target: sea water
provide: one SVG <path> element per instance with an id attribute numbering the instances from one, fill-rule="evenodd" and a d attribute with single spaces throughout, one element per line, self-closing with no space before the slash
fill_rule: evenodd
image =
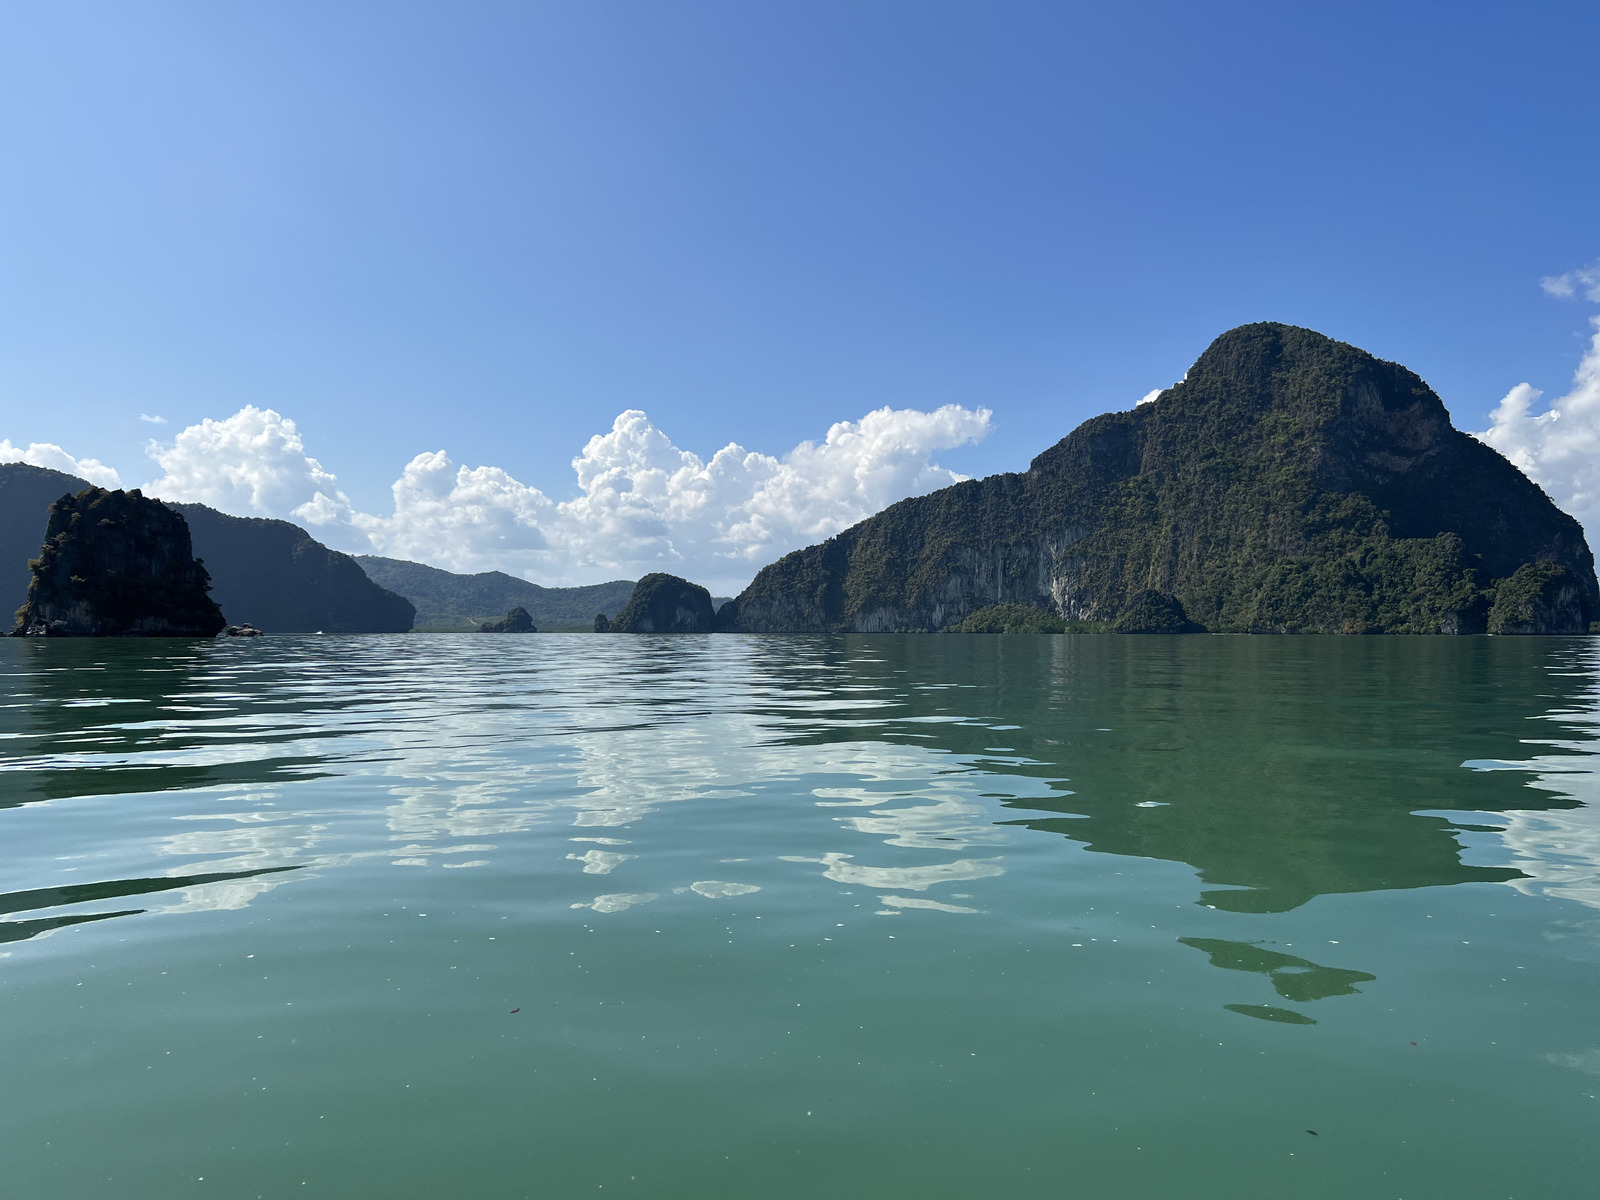
<path id="1" fill-rule="evenodd" d="M 1544 1198 L 1600 1195 L 1600 643 L 1590 639 L 901 636 L 827 638 L 411 635 L 218 641 L 0 641 L 0 1194 L 21 1197 L 1181 1197 Z"/>

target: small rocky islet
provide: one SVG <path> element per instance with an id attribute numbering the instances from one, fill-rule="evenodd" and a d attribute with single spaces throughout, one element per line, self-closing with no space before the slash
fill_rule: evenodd
<path id="1" fill-rule="evenodd" d="M 1035 459 L 1027 471 L 972 480 L 900 502 L 821 543 L 781 557 L 717 610 L 707 589 L 670 573 L 578 589 L 549 589 L 494 572 L 468 577 L 417 564 L 333 552 L 290 523 L 232 517 L 198 505 L 164 505 L 140 494 L 87 487 L 54 501 L 16 634 L 213 636 L 225 626 L 218 603 L 285 632 L 404 632 L 424 604 L 430 619 L 493 634 L 538 632 L 527 603 L 514 603 L 503 619 L 467 618 L 459 612 L 520 596 L 560 614 L 558 628 L 574 629 L 583 604 L 627 597 L 616 617 L 595 616 L 596 633 L 964 632 L 1567 634 L 1600 632 L 1600 588 L 1582 527 L 1495 450 L 1453 427 L 1441 400 L 1414 372 L 1308 329 L 1262 322 L 1228 331 L 1209 347 L 1180 382 L 1132 410 L 1095 416 Z M 70 475 L 7 463 L 0 473 L 0 552 L 16 555 L 43 494 Z M 207 554 L 195 560 L 190 527 L 205 534 Z M 209 596 L 211 555 L 219 562 L 217 596 Z M 241 622 L 231 636 L 260 632 Z"/>
<path id="2" fill-rule="evenodd" d="M 44 544 L 31 566 L 33 573 L 26 604 L 18 611 L 14 636 L 45 637 L 215 637 L 228 624 L 210 594 L 210 578 L 203 564 L 194 558 L 188 528 L 182 515 L 135 489 L 129 491 L 89 488 L 57 500 L 51 508 Z"/>
<path id="3" fill-rule="evenodd" d="M 717 615 L 707 589 L 677 576 L 664 573 L 650 573 L 638 581 L 627 603 L 615 619 L 608 619 L 604 613 L 596 616 L 595 631 L 614 633 L 709 633 L 717 631 Z"/>
<path id="4" fill-rule="evenodd" d="M 537 629 L 529 612 L 521 606 L 511 608 L 504 619 L 496 621 L 487 621 L 481 624 L 478 631 L 484 633 L 536 633 Z"/>

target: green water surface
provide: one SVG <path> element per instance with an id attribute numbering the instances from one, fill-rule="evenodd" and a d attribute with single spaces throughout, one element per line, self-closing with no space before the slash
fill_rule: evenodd
<path id="1" fill-rule="evenodd" d="M 1600 1197 L 1600 647 L 1593 639 L 898 636 L 828 638 L 409 635 L 232 642 L 0 640 L 0 1194 L 9 1197 L 639 1197 L 1528 1198 Z"/>

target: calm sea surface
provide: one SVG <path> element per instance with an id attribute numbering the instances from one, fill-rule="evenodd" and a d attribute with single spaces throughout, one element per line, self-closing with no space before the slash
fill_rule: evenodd
<path id="1" fill-rule="evenodd" d="M 414 635 L 221 642 L 0 640 L 0 1192 L 9 1197 L 570 1197 L 1566 1198 L 1600 1196 L 1600 646 L 1595 639 L 904 636 L 825 638 Z"/>

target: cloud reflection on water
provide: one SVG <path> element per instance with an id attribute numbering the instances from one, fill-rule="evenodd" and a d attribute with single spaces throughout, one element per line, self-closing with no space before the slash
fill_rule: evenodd
<path id="1" fill-rule="evenodd" d="M 759 886 L 741 883 L 709 881 L 697 881 L 689 885 L 689 890 L 709 899 L 727 898 L 756 893 L 762 890 Z"/>
<path id="2" fill-rule="evenodd" d="M 608 874 L 623 862 L 635 857 L 635 855 L 591 849 L 583 854 L 567 853 L 566 858 L 572 861 L 580 861 L 584 863 L 582 870 L 584 874 Z"/>
<path id="3" fill-rule="evenodd" d="M 905 897 L 894 895 L 884 895 L 877 898 L 887 907 L 884 915 L 897 915 L 895 910 L 908 909 L 917 909 L 962 914 L 974 914 L 981 910 L 922 898 Z"/>
<path id="4" fill-rule="evenodd" d="M 920 891 L 944 883 L 967 881 L 1004 875 L 1003 858 L 970 859 L 908 867 L 875 867 L 853 863 L 851 853 L 830 852 L 820 857 L 780 855 L 782 862 L 813 863 L 824 865 L 824 877 L 839 883 L 865 886 L 874 889 L 903 889 Z"/>
<path id="5" fill-rule="evenodd" d="M 892 894 L 1005 875 L 1005 858 L 962 853 L 1049 832 L 1106 852 L 1187 862 L 1218 888 L 1202 898 L 1241 911 L 1286 911 L 1322 893 L 1509 878 L 1516 888 L 1600 906 L 1600 798 L 1590 756 L 1600 656 L 1581 646 L 1552 670 L 1538 655 L 1517 659 L 1502 691 L 1517 698 L 1559 695 L 1529 712 L 1483 692 L 1500 765 L 1527 773 L 1552 804 L 1494 812 L 1507 870 L 1463 866 L 1447 822 L 1360 789 L 1393 748 L 1382 738 L 1459 737 L 1440 726 L 1353 731 L 1369 742 L 1339 744 L 1327 722 L 1361 715 L 1337 695 L 1363 653 L 1379 661 L 1369 685 L 1430 699 L 1477 680 L 1473 647 L 1421 652 L 1422 670 L 1382 662 L 1386 649 L 1318 643 L 1183 643 L 1188 660 L 1109 639 L 1014 644 L 973 639 L 532 639 L 511 648 L 461 638 L 281 639 L 253 656 L 221 644 L 171 652 L 146 646 L 22 647 L 8 686 L 27 702 L 0 719 L 23 753 L 0 758 L 0 773 L 24 784 L 22 801 L 107 795 L 160 797 L 162 817 L 211 825 L 150 836 L 148 852 L 175 876 L 303 865 L 310 874 L 369 860 L 413 867 L 608 875 L 656 888 L 583 900 L 594 911 L 617 912 L 685 885 L 661 876 L 661 832 L 706 828 L 793 791 L 809 797 L 820 822 L 783 825 L 793 847 L 761 846 L 773 860 L 814 868 L 829 882 L 878 890 L 886 910 L 972 911 L 965 906 Z M 166 911 L 243 908 L 289 876 L 193 884 Z M 1268 663 L 1262 695 L 1214 692 L 1215 664 L 1230 655 Z M 1499 730 L 1536 716 L 1572 734 L 1519 761 Z M 632 851 L 569 850 L 539 837 L 541 827 L 629 831 L 631 836 L 571 838 Z M 155 661 L 159 721 L 94 723 L 150 688 Z M 1282 691 L 1299 655 L 1332 691 Z M 1445 774 L 1411 763 L 1413 788 L 1448 794 Z M 1374 856 L 1343 856 L 1338 838 L 1370 840 Z M 1507 788 L 1470 785 L 1461 795 L 1499 799 Z M 939 671 L 970 675 L 960 686 L 928 685 Z M 860 837 L 884 848 L 858 862 Z M 194 810 L 169 813 L 177 794 Z"/>
<path id="6" fill-rule="evenodd" d="M 657 893 L 619 893 L 596 896 L 592 901 L 585 903 L 574 903 L 570 907 L 575 909 L 589 908 L 598 913 L 608 913 L 619 912 L 635 906 L 650 902 L 658 898 Z"/>
<path id="7" fill-rule="evenodd" d="M 1549 715 L 1571 731 L 1590 735 L 1584 738 L 1561 738 L 1528 744 L 1544 746 L 1547 751 L 1521 759 L 1470 760 L 1461 765 L 1475 772 L 1507 771 L 1525 776 L 1526 787 L 1578 806 L 1537 809 L 1512 808 L 1496 812 L 1464 814 L 1465 820 L 1489 827 L 1500 825 L 1497 836 L 1506 853 L 1494 857 L 1519 871 L 1522 876 L 1507 882 L 1523 894 L 1553 896 L 1600 909 L 1600 772 L 1596 772 L 1596 742 L 1600 740 L 1600 648 L 1577 643 L 1561 676 L 1583 682 L 1567 702 Z"/>

